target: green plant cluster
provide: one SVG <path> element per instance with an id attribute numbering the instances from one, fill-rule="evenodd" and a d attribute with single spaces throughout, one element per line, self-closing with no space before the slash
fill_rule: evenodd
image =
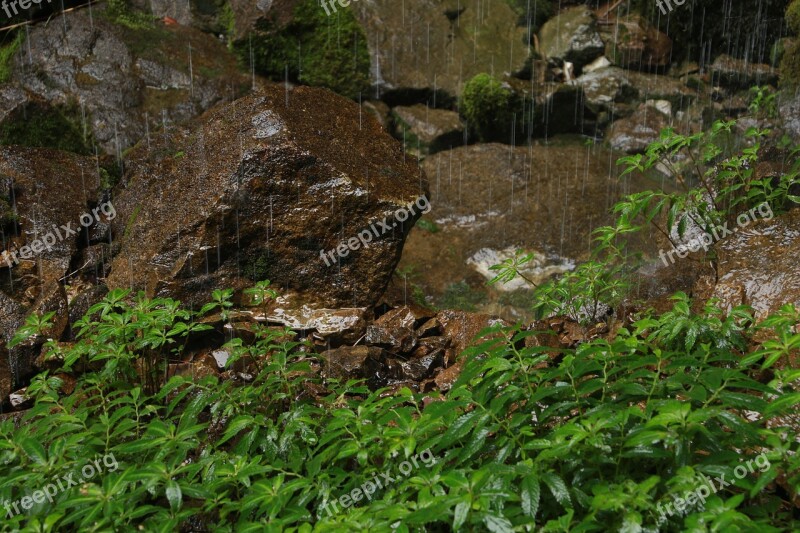
<path id="1" fill-rule="evenodd" d="M 0 197 L 0 229 L 5 230 L 10 224 L 18 222 L 18 215 L 15 214 L 10 202 L 8 198 Z"/>
<path id="2" fill-rule="evenodd" d="M 153 16 L 137 10 L 129 5 L 125 0 L 107 0 L 105 14 L 108 19 L 112 22 L 123 26 L 129 29 L 138 31 L 152 29 L 155 27 Z"/>
<path id="3" fill-rule="evenodd" d="M 536 288 L 537 302 L 534 309 L 539 317 L 562 314 L 582 323 L 594 323 L 602 319 L 630 295 L 630 276 L 643 262 L 642 254 L 628 246 L 634 234 L 647 231 L 660 235 L 676 248 L 691 226 L 711 235 L 714 228 L 734 221 L 738 215 L 766 204 L 775 216 L 800 203 L 800 197 L 793 193 L 800 182 L 800 147 L 784 147 L 786 170 L 779 178 L 757 176 L 756 171 L 762 140 L 769 132 L 750 127 L 744 134 L 744 147 L 731 142 L 737 121 L 716 121 L 708 132 L 684 135 L 666 128 L 658 141 L 650 144 L 645 153 L 619 158 L 618 165 L 624 165 L 623 177 L 632 173 L 647 175 L 657 168 L 667 169 L 679 188 L 678 192 L 670 192 L 649 190 L 629 195 L 612 207 L 617 219 L 614 225 L 595 229 L 596 243 L 592 259 L 582 264 L 574 271 Z M 520 267 L 532 257 L 519 257 L 492 267 L 498 274 L 491 283 L 506 282 L 520 275 Z M 770 101 L 767 92 L 756 90 L 756 98 L 768 110 Z M 712 249 L 709 259 L 715 260 Z"/>
<path id="4" fill-rule="evenodd" d="M 467 82 L 462 93 L 459 109 L 460 113 L 467 122 L 469 128 L 480 140 L 485 142 L 496 141 L 509 142 L 514 126 L 514 115 L 522 106 L 518 96 L 510 87 L 504 86 L 502 82 L 488 74 L 483 73 L 477 75 Z"/>
<path id="5" fill-rule="evenodd" d="M 757 86 L 750 89 L 750 98 L 749 109 L 754 115 L 771 119 L 777 118 L 778 114 L 777 101 L 778 94 L 775 90 L 768 86 Z"/>
<path id="6" fill-rule="evenodd" d="M 232 40 L 234 37 L 236 32 L 235 17 L 230 1 L 225 1 L 221 9 L 218 17 L 220 24 L 225 30 L 225 34 L 229 41 L 229 46 L 232 46 Z"/>
<path id="7" fill-rule="evenodd" d="M 249 71 L 252 65 L 256 73 L 262 74 L 279 81 L 285 80 L 288 72 L 289 81 L 328 88 L 346 97 L 355 98 L 369 90 L 369 54 L 367 46 L 366 34 L 351 10 L 341 9 L 329 17 L 316 0 L 301 0 L 295 7 L 291 20 L 286 24 L 262 20 L 257 25 L 256 31 L 247 38 L 234 42 L 233 47 L 241 66 Z"/>
<path id="8" fill-rule="evenodd" d="M 800 405 L 799 370 L 785 368 L 785 361 L 800 348 L 799 312 L 790 306 L 757 327 L 743 308 L 726 317 L 712 307 L 695 316 L 685 295 L 676 295 L 674 310 L 660 317 L 646 316 L 619 332 L 613 341 L 596 340 L 568 350 L 525 345 L 524 339 L 542 332 L 500 327 L 484 333 L 487 340 L 465 352 L 464 372 L 449 392 L 431 402 L 430 393 L 371 391 L 356 382 L 323 381 L 311 368 L 321 360 L 287 331 L 256 327 L 254 342 L 234 338 L 224 347 L 233 355 L 229 365 L 248 363 L 254 379 L 244 383 L 214 377 L 159 379 L 155 389 L 146 369 L 182 354 L 188 333 L 202 330 L 197 321 L 212 312 L 231 321 L 231 291 L 216 291 L 213 302 L 194 314 L 180 309 L 176 301 L 137 299 L 118 289 L 89 311 L 80 324 L 79 342 L 70 346 L 51 345 L 49 352 L 69 369 L 86 368 L 70 395 L 61 391 L 65 381 L 53 374 L 41 373 L 27 389 L 36 402 L 17 425 L 11 418 L 0 423 L 0 500 L 14 501 L 98 456 L 112 453 L 120 466 L 5 520 L 6 528 L 36 530 L 107 530 L 322 531 L 365 530 L 380 532 L 434 530 L 475 531 L 792 531 L 800 525 L 792 515 L 787 493 L 800 491 L 800 459 L 797 429 L 784 421 Z M 438 462 L 398 479 L 339 514 L 328 515 L 322 507 L 429 447 Z M 657 509 L 700 483 L 703 478 L 722 475 L 734 483 L 707 498 L 705 506 L 687 509 L 684 515 L 662 516 Z M 762 452 L 769 458 L 771 469 L 734 480 L 733 468 Z M 47 329 L 48 317 L 32 317 L 15 338 L 18 343 Z M 265 283 L 251 291 L 256 306 L 275 296 Z M 747 352 L 747 338 L 759 332 L 773 339 Z"/>

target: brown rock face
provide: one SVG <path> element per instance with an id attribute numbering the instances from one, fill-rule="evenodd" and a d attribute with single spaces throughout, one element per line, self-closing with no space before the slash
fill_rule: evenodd
<path id="1" fill-rule="evenodd" d="M 54 327 L 45 334 L 57 339 L 67 326 L 68 314 L 66 294 L 60 280 L 69 272 L 70 264 L 81 243 L 86 244 L 92 229 L 107 218 L 101 211 L 85 228 L 80 223 L 82 215 L 91 214 L 97 203 L 99 177 L 95 160 L 55 150 L 0 146 L 0 205 L 5 205 L 12 217 L 0 211 L 0 229 L 2 233 L 0 255 L 0 345 L 5 345 L 28 314 L 55 311 Z M 32 344 L 15 347 L 6 357 L 6 351 L 0 351 L 0 398 L 5 397 L 9 374 L 16 381 L 31 373 L 37 349 Z"/>
<path id="2" fill-rule="evenodd" d="M 762 219 L 738 229 L 737 233 L 717 245 L 719 261 L 717 269 L 718 281 L 712 297 L 720 298 L 720 306 L 724 309 L 743 304 L 753 306 L 756 318 L 761 319 L 776 311 L 783 305 L 789 303 L 800 306 L 800 272 L 797 267 L 797 251 L 800 247 L 800 211 L 795 209 L 784 216 L 772 220 Z M 756 211 L 755 216 L 760 217 L 762 212 Z M 735 222 L 729 228 L 736 228 Z M 768 217 L 770 212 L 764 209 Z"/>
<path id="3" fill-rule="evenodd" d="M 297 294 L 312 307 L 360 307 L 374 304 L 385 288 L 400 255 L 407 232 L 427 206 L 427 182 L 422 172 L 370 115 L 359 116 L 359 106 L 328 91 L 303 87 L 290 90 L 274 85 L 261 92 L 210 111 L 192 127 L 183 128 L 149 147 L 141 143 L 130 155 L 124 188 L 115 202 L 119 215 L 114 229 L 121 246 L 108 279 L 109 288 L 132 286 L 153 295 L 169 295 L 187 302 L 205 301 L 211 288 L 249 286 L 249 279 L 270 279 L 284 291 Z"/>

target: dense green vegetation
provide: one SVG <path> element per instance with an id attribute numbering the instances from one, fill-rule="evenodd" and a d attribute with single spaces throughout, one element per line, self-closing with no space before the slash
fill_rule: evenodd
<path id="1" fill-rule="evenodd" d="M 197 336 L 231 320 L 233 291 L 214 291 L 211 303 L 194 312 L 169 299 L 150 300 L 115 289 L 76 324 L 77 344 L 45 343 L 46 359 L 66 372 L 82 371 L 72 391 L 56 371 L 37 376 L 27 391 L 36 401 L 18 425 L 10 418 L 0 424 L 0 499 L 14 502 L 45 486 L 55 476 L 78 471 L 91 460 L 112 455 L 117 466 L 7 518 L 10 528 L 94 530 L 145 530 L 388 531 L 435 530 L 490 531 L 791 531 L 800 528 L 791 500 L 800 490 L 800 434 L 787 415 L 796 415 L 800 398 L 800 370 L 790 366 L 800 352 L 800 311 L 790 306 L 757 325 L 745 306 L 724 314 L 710 302 L 697 314 L 688 295 L 675 294 L 673 309 L 659 317 L 644 309 L 612 334 L 565 349 L 545 339 L 552 334 L 515 327 L 486 330 L 479 345 L 464 352 L 465 370 L 447 394 L 371 391 L 360 383 L 324 379 L 312 368 L 326 363 L 291 331 L 255 325 L 254 339 L 228 338 L 229 366 L 253 379 L 167 375 L 167 360 L 180 360 Z M 625 290 L 619 259 L 627 256 L 617 238 L 661 222 L 681 233 L 688 216 L 702 227 L 748 206 L 770 201 L 776 212 L 799 199 L 789 194 L 787 184 L 797 180 L 797 164 L 782 181 L 757 181 L 750 171 L 758 155 L 761 131 L 748 132 L 755 143 L 736 154 L 723 154 L 717 142 L 733 125 L 718 122 L 710 133 L 687 137 L 669 131 L 643 155 L 621 159 L 630 172 L 643 171 L 682 150 L 701 153 L 695 178 L 680 195 L 651 192 L 631 196 L 616 206 L 617 225 L 599 230 L 596 259 L 538 292 L 543 304 L 579 320 L 592 319 L 598 303 L 613 302 Z M 32 316 L 11 343 L 43 342 L 52 315 Z M 717 480 L 707 496 L 674 513 L 666 508 L 711 479 Z M 277 295 L 266 281 L 245 292 L 253 306 L 263 306 Z M 529 257 L 521 254 L 498 267 L 498 280 L 509 280 Z M 716 201 L 705 205 L 697 194 L 712 180 L 718 189 Z"/>
<path id="2" fill-rule="evenodd" d="M 8 526 L 84 530 L 173 530 L 190 525 L 215 530 L 332 531 L 344 528 L 379 531 L 445 528 L 494 531 L 529 530 L 557 531 L 662 530 L 788 531 L 799 526 L 786 501 L 788 491 L 800 489 L 797 430 L 785 426 L 780 415 L 797 412 L 799 370 L 783 369 L 789 354 L 800 348 L 800 335 L 792 330 L 800 316 L 790 307 L 757 328 L 744 308 L 724 317 L 712 308 L 693 316 L 686 295 L 676 295 L 674 311 L 661 317 L 645 316 L 618 331 L 615 339 L 588 342 L 573 350 L 523 345 L 536 333 L 515 327 L 486 334 L 496 337 L 463 354 L 468 363 L 454 390 L 430 403 L 406 389 L 392 396 L 356 384 L 322 380 L 310 368 L 317 359 L 284 331 L 258 327 L 253 345 L 235 337 L 227 344 L 234 355 L 228 365 L 243 364 L 256 378 L 246 384 L 215 378 L 172 377 L 164 384 L 163 361 L 180 355 L 188 335 L 204 330 L 194 319 L 230 308 L 230 292 L 216 293 L 213 302 L 194 315 L 170 300 L 131 299 L 126 291 L 114 291 L 78 325 L 81 340 L 74 347 L 52 347 L 48 353 L 68 369 L 89 368 L 70 395 L 60 391 L 65 382 L 51 373 L 38 376 L 28 390 L 37 400 L 17 428 L 12 419 L 0 423 L 0 499 L 15 501 L 97 458 L 111 454 L 118 466 L 33 506 L 28 513 L 8 517 Z M 708 496 L 706 503 L 670 517 L 658 510 L 705 480 L 723 475 L 733 484 Z M 377 478 L 386 483 L 345 511 L 327 513 L 331 502 Z M 764 452 L 770 467 L 735 479 L 734 468 Z M 757 331 L 770 331 L 776 339 L 748 352 L 747 339 Z M 46 328 L 46 318 L 33 318 L 17 338 L 18 342 Z M 433 465 L 401 466 L 404 460 L 425 455 L 437 458 Z M 267 299 L 274 295 L 262 284 L 255 291 Z"/>
<path id="3" fill-rule="evenodd" d="M 295 7 L 292 18 L 288 23 L 282 24 L 275 21 L 259 21 L 256 32 L 247 39 L 238 40 L 232 45 L 242 67 L 250 71 L 251 64 L 256 72 L 276 80 L 285 80 L 288 73 L 289 81 L 315 86 L 325 87 L 350 98 L 357 98 L 360 93 L 365 93 L 369 87 L 369 55 L 365 32 L 350 9 L 340 9 L 329 17 L 316 0 L 302 0 Z"/>
<path id="4" fill-rule="evenodd" d="M 535 310 L 540 317 L 556 313 L 584 323 L 592 323 L 602 319 L 608 311 L 616 308 L 629 294 L 632 273 L 644 263 L 642 253 L 628 246 L 632 235 L 646 231 L 663 239 L 664 243 L 677 248 L 691 227 L 711 236 L 713 229 L 728 223 L 733 223 L 740 214 L 757 209 L 768 210 L 773 217 L 800 203 L 800 197 L 792 194 L 800 179 L 800 147 L 782 146 L 787 170 L 779 179 L 756 176 L 756 170 L 763 139 L 768 135 L 767 131 L 750 128 L 746 131 L 741 142 L 733 142 L 736 121 L 716 121 L 709 131 L 690 135 L 681 135 L 670 129 L 664 130 L 659 141 L 652 143 L 644 153 L 621 158 L 618 163 L 626 167 L 622 176 L 633 173 L 647 174 L 657 167 L 668 170 L 675 179 L 679 192 L 646 191 L 628 196 L 614 206 L 613 210 L 618 216 L 616 224 L 596 229 L 596 244 L 592 259 L 555 281 L 537 287 Z M 516 257 L 492 268 L 498 273 L 493 282 L 506 282 L 519 275 L 520 267 L 531 260 L 532 256 L 518 253 Z M 754 111 L 763 112 L 774 101 L 764 89 L 755 90 Z M 715 260 L 713 246 L 707 255 L 710 260 Z"/>

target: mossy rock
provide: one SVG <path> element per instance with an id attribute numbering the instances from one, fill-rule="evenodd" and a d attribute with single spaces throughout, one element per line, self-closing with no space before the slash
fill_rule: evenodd
<path id="1" fill-rule="evenodd" d="M 344 96 L 355 98 L 369 90 L 369 55 L 365 32 L 349 9 L 340 9 L 330 17 L 315 0 L 299 0 L 291 13 L 291 19 L 284 23 L 279 21 L 279 15 L 272 13 L 270 18 L 259 20 L 256 26 L 256 31 L 247 38 L 236 41 L 232 46 L 241 66 L 250 71 L 252 49 L 252 64 L 256 72 L 278 81 L 284 80 L 287 74 L 291 81 L 303 84 L 328 88 Z"/>
<path id="2" fill-rule="evenodd" d="M 13 70 L 13 58 L 24 39 L 24 34 L 18 31 L 17 32 L 7 33 L 0 39 L 0 83 L 8 82 L 11 78 Z"/>
<path id="3" fill-rule="evenodd" d="M 456 309 L 474 312 L 480 306 L 486 303 L 488 298 L 485 292 L 473 288 L 463 280 L 447 287 L 439 300 L 439 307 L 443 309 Z"/>
<path id="4" fill-rule="evenodd" d="M 794 39 L 793 42 L 786 44 L 780 67 L 780 79 L 779 84 L 782 89 L 795 89 L 800 87 L 800 41 Z"/>
<path id="5" fill-rule="evenodd" d="M 788 7 L 785 15 L 787 24 L 791 32 L 792 32 L 796 35 L 800 35 L 800 0 L 794 0 Z"/>
<path id="6" fill-rule="evenodd" d="M 460 112 L 467 122 L 471 131 L 475 133 L 480 140 L 487 141 L 509 140 L 513 124 L 514 113 L 521 117 L 521 103 L 514 90 L 488 74 L 484 73 L 476 76 L 467 82 L 463 90 L 460 107 Z"/>
<path id="7" fill-rule="evenodd" d="M 80 110 L 76 104 L 57 106 L 52 107 L 44 103 L 38 102 L 30 102 L 16 110 L 0 124 L 0 145 L 18 145 L 32 147 L 48 147 L 84 155 L 94 155 L 91 132 L 84 137 Z"/>

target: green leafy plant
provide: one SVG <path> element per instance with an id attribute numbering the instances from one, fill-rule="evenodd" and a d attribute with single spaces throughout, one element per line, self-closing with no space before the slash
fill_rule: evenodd
<path id="1" fill-rule="evenodd" d="M 786 364 L 800 345 L 796 308 L 788 307 L 756 328 L 744 308 L 725 318 L 713 306 L 694 316 L 686 296 L 679 296 L 670 315 L 644 316 L 609 339 L 590 340 L 574 349 L 553 349 L 525 341 L 543 332 L 496 326 L 481 333 L 482 340 L 463 354 L 463 372 L 448 394 L 371 391 L 357 382 L 324 381 L 315 370 L 319 358 L 288 329 L 255 328 L 252 342 L 237 338 L 227 344 L 236 364 L 249 363 L 254 379 L 244 383 L 213 376 L 193 379 L 177 375 L 151 392 L 132 380 L 109 381 L 119 364 L 106 357 L 78 378 L 73 391 L 67 394 L 63 378 L 43 372 L 27 388 L 35 403 L 18 424 L 8 417 L 0 420 L 0 500 L 12 502 L 47 484 L 57 475 L 78 470 L 92 458 L 113 452 L 120 467 L 71 487 L 4 521 L 7 528 L 176 530 L 200 523 L 212 530 L 241 529 L 315 531 L 354 530 L 389 531 L 398 524 L 409 529 L 471 531 L 603 531 L 623 529 L 677 531 L 702 525 L 709 530 L 792 531 L 800 525 L 792 512 L 791 495 L 800 491 L 798 430 L 785 420 L 800 405 L 799 372 Z M 167 301 L 130 300 L 126 291 L 114 291 L 83 320 L 99 334 L 64 347 L 65 361 L 83 357 L 103 343 L 111 353 L 119 343 L 131 344 L 130 323 L 150 324 L 141 336 L 164 340 L 151 326 L 186 321 Z M 437 459 L 436 464 L 415 467 L 412 474 L 386 483 L 374 494 L 333 515 L 321 510 L 326 503 L 351 493 L 428 448 Z M 724 476 L 733 483 L 708 496 L 705 507 L 688 508 L 682 515 L 664 516 L 659 509 L 706 477 Z M 770 466 L 734 480 L 733 468 L 763 452 Z M 775 335 L 776 343 L 750 349 L 755 333 Z M 46 320 L 32 318 L 22 337 L 38 333 Z M 219 309 L 228 298 L 222 292 L 209 309 Z M 765 362 L 772 374 L 764 379 Z"/>
<path id="2" fill-rule="evenodd" d="M 751 112 L 758 116 L 763 116 L 767 118 L 776 118 L 778 113 L 776 100 L 777 94 L 770 86 L 757 86 L 750 89 L 750 101 L 749 108 Z"/>

